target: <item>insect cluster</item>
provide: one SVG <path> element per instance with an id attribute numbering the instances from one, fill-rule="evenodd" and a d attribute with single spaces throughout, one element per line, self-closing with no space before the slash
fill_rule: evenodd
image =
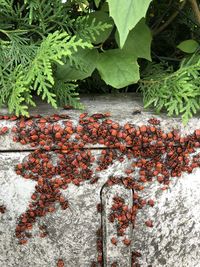
<path id="1" fill-rule="evenodd" d="M 106 169 L 117 160 L 121 162 L 128 158 L 131 162 L 129 167 L 125 172 L 125 177 L 110 177 L 107 182 L 107 186 L 111 186 L 115 184 L 123 184 L 125 188 L 133 190 L 133 206 L 128 208 L 123 199 L 117 196 L 114 197 L 109 219 L 111 223 L 117 221 L 117 236 L 124 236 L 126 229 L 130 224 L 134 226 L 138 209 L 146 205 L 153 206 L 154 200 L 144 200 L 139 196 L 139 192 L 145 189 L 145 183 L 156 181 L 162 185 L 161 189 L 166 189 L 170 182 L 171 177 L 180 177 L 183 172 L 191 173 L 193 169 L 200 166 L 200 154 L 193 154 L 200 146 L 200 130 L 197 130 L 193 133 L 187 136 L 182 137 L 176 129 L 165 134 L 159 126 L 159 121 L 154 118 L 150 119 L 148 125 L 137 126 L 131 123 L 121 125 L 109 118 L 110 114 L 94 114 L 90 117 L 86 112 L 80 115 L 78 124 L 74 124 L 67 115 L 55 115 L 44 117 L 37 115 L 30 118 L 10 116 L 1 116 L 0 119 L 13 120 L 17 120 L 15 126 L 11 129 L 13 136 L 13 140 L 24 145 L 28 144 L 35 149 L 23 163 L 19 163 L 16 167 L 16 173 L 22 176 L 26 179 L 30 179 L 36 181 L 35 191 L 31 197 L 31 201 L 27 210 L 19 218 L 16 228 L 16 236 L 19 240 L 19 244 L 25 244 L 31 236 L 31 231 L 37 218 L 45 216 L 48 213 L 55 212 L 59 204 L 65 211 L 69 206 L 68 200 L 62 195 L 61 190 L 66 189 L 71 182 L 78 187 L 88 180 L 93 185 L 98 179 L 98 172 Z M 97 243 L 98 255 L 97 262 L 93 262 L 91 266 L 103 266 L 103 256 L 102 229 L 97 230 Z M 99 158 L 97 160 L 97 167 L 93 171 L 92 166 L 95 159 L 90 150 L 87 146 L 93 144 L 99 144 L 104 147 Z M 141 256 L 139 252 L 133 252 L 132 262 L 134 267 L 139 266 L 136 259 Z M 123 242 L 125 246 L 129 246 L 132 241 L 124 238 Z M 153 222 L 150 218 L 145 224 L 149 227 L 153 227 Z M 114 236 L 110 241 L 115 247 L 118 241 Z M 46 236 L 49 232 L 45 229 L 42 229 L 41 237 Z M 0 131 L 2 133 L 6 133 L 11 130 L 4 127 Z M 99 212 L 102 212 L 102 206 L 98 206 Z M 112 267 L 117 266 L 117 262 L 113 262 Z M 63 266 L 60 262 L 58 266 Z"/>

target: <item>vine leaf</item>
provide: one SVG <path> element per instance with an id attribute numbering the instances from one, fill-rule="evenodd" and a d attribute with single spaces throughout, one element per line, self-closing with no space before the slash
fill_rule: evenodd
<path id="1" fill-rule="evenodd" d="M 129 33 L 123 48 L 123 50 L 127 51 L 129 53 L 133 53 L 139 58 L 144 58 L 151 61 L 151 45 L 152 37 L 151 32 L 149 28 L 145 23 L 145 19 L 141 19 L 134 28 Z M 119 35 L 118 31 L 116 31 L 115 38 L 118 45 L 119 47 L 120 45 Z"/>
<path id="2" fill-rule="evenodd" d="M 68 81 L 85 79 L 91 75 L 95 69 L 98 58 L 98 53 L 97 49 L 88 49 L 78 48 L 77 52 L 76 52 L 72 54 L 70 60 L 68 57 L 65 61 L 64 65 L 57 64 L 57 69 L 55 75 L 58 80 Z"/>
<path id="3" fill-rule="evenodd" d="M 135 57 L 125 52 L 120 49 L 115 49 L 111 50 L 107 50 L 106 52 L 100 54 L 99 59 L 97 63 L 97 68 L 100 74 L 102 79 L 108 84 L 112 86 L 117 89 L 125 87 L 138 81 L 140 77 L 139 74 L 139 66 Z"/>
<path id="4" fill-rule="evenodd" d="M 114 24 L 113 19 L 110 17 L 109 16 L 107 12 L 99 11 L 95 11 L 97 12 L 90 13 L 88 16 L 88 21 L 89 25 L 92 25 L 94 19 L 95 19 L 95 23 L 98 24 L 102 25 L 102 29 L 99 35 L 98 31 L 97 33 L 94 37 L 94 40 L 91 41 L 95 44 L 97 44 L 105 42 L 110 35 L 112 31 Z"/>
<path id="5" fill-rule="evenodd" d="M 150 3 L 151 3 L 151 0 L 125 0 L 127 1 L 121 0 L 117 0 L 119 1 L 113 0 L 107 0 L 107 1 L 109 5 L 110 16 L 113 18 L 119 33 L 120 39 L 120 47 L 122 48 L 125 42 L 127 37 L 130 30 L 134 28 L 137 23 L 141 20 L 141 18 L 145 17 L 148 8 Z"/>
<path id="6" fill-rule="evenodd" d="M 96 7 L 98 8 L 100 4 L 101 0 L 94 0 Z"/>

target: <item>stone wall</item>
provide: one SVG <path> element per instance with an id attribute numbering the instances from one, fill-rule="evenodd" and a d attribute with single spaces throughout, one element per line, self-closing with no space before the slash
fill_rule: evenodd
<path id="1" fill-rule="evenodd" d="M 71 182 L 66 189 L 61 188 L 62 196 L 69 202 L 69 208 L 63 209 L 56 201 L 55 209 L 43 216 L 38 216 L 28 232 L 32 237 L 28 237 L 25 245 L 19 245 L 20 239 L 16 237 L 16 227 L 20 220 L 20 216 L 26 212 L 31 202 L 31 197 L 39 180 L 27 179 L 16 173 L 16 166 L 25 164 L 31 155 L 37 148 L 29 144 L 24 145 L 19 142 L 14 142 L 13 138 L 16 134 L 11 129 L 19 125 L 19 120 L 0 120 L 0 129 L 8 126 L 8 133 L 0 135 L 0 210 L 5 208 L 0 215 L 0 267 L 49 267 L 57 266 L 59 258 L 68 267 L 112 266 L 128 267 L 139 266 L 196 267 L 200 266 L 200 253 L 199 249 L 200 221 L 199 217 L 200 207 L 200 181 L 199 177 L 200 169 L 195 167 L 192 173 L 181 171 L 181 177 L 170 177 L 170 184 L 159 183 L 156 179 L 141 184 L 145 187 L 142 191 L 136 192 L 135 188 L 128 189 L 120 182 L 113 182 L 113 186 L 108 186 L 108 181 L 113 177 L 121 181 L 128 176 L 126 172 L 136 160 L 125 156 L 122 162 L 118 156 L 104 169 L 96 171 L 103 150 L 115 150 L 114 146 L 108 146 L 98 143 L 94 144 L 85 142 L 83 150 L 89 149 L 94 160 L 89 169 L 93 171 L 91 179 L 85 180 L 78 186 Z M 81 99 L 85 105 L 85 111 L 59 109 L 55 111 L 45 104 L 39 103 L 38 108 L 31 111 L 32 115 L 40 114 L 44 116 L 49 116 L 55 113 L 61 115 L 58 123 L 54 121 L 51 125 L 58 124 L 64 127 L 66 121 L 70 120 L 74 128 L 78 125 L 79 115 L 83 112 L 87 112 L 88 116 L 97 113 L 111 113 L 109 119 L 123 126 L 128 122 L 138 127 L 149 125 L 148 120 L 155 116 L 151 111 L 147 112 L 142 109 L 141 100 L 134 95 L 105 96 L 99 96 Z M 143 209 L 138 209 L 134 225 L 128 223 L 124 236 L 117 236 L 117 220 L 112 223 L 108 220 L 112 212 L 113 196 L 123 198 L 129 210 L 136 200 L 134 197 L 137 192 L 143 201 L 153 200 L 155 205 L 143 205 Z M 181 136 L 188 136 L 194 133 L 196 129 L 200 129 L 200 120 L 196 118 L 192 119 L 187 126 L 183 126 L 179 118 L 170 119 L 164 115 L 155 117 L 160 120 L 159 128 L 165 133 L 175 130 L 179 130 Z M 57 148 L 50 145 L 50 150 L 44 153 L 51 153 L 51 158 L 56 161 L 58 154 Z M 196 144 L 195 151 L 188 156 L 190 160 L 200 150 Z M 129 175 L 134 179 L 139 179 L 139 170 Z M 97 235 L 98 228 L 102 230 L 102 238 Z M 132 241 L 129 246 L 124 243 L 124 239 Z M 1 114 L 6 115 L 8 110 L 2 109 Z M 153 223 L 153 227 L 146 227 L 149 221 Z M 111 242 L 113 236 L 117 241 L 116 245 Z M 71 135 L 71 143 L 76 139 L 75 135 Z M 100 203 L 103 207 L 102 212 L 98 212 L 98 206 L 100 210 Z M 133 257 L 133 251 L 137 255 L 141 253 L 140 257 Z M 63 115 L 68 115 L 71 119 L 65 119 Z M 96 183 L 91 182 L 98 177 Z M 101 254 L 103 250 L 103 255 L 101 264 Z M 99 247 L 96 245 L 99 239 Z M 99 266 L 97 262 L 99 258 Z"/>

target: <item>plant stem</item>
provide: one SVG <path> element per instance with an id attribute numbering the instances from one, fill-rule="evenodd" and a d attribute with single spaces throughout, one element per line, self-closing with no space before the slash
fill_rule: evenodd
<path id="1" fill-rule="evenodd" d="M 180 6 L 178 10 L 173 13 L 166 22 L 157 29 L 154 30 L 153 33 L 154 36 L 158 34 L 164 30 L 164 29 L 168 27 L 171 22 L 176 18 L 180 11 L 185 6 L 186 2 L 186 0 L 184 0 Z"/>
<path id="2" fill-rule="evenodd" d="M 190 3 L 194 13 L 196 17 L 196 19 L 199 25 L 200 25 L 200 11 L 196 0 L 189 0 Z"/>

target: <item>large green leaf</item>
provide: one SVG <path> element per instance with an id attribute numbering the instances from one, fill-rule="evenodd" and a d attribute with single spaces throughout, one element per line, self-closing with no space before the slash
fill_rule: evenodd
<path id="1" fill-rule="evenodd" d="M 92 23 L 95 17 L 95 22 L 97 25 L 100 21 L 102 23 L 106 23 L 112 26 L 110 26 L 110 27 L 100 32 L 102 33 L 98 34 L 95 34 L 95 37 L 93 41 L 92 39 L 92 43 L 97 44 L 102 43 L 108 38 L 112 31 L 114 24 L 113 19 L 110 17 L 109 17 L 108 13 L 102 11 L 98 11 L 90 13 L 88 17 L 89 17 L 88 22 L 88 23 Z"/>
<path id="2" fill-rule="evenodd" d="M 131 55 L 125 51 L 123 51 L 120 49 L 115 49 L 111 50 L 108 50 L 100 55 L 99 58 L 97 65 L 97 68 L 100 74 L 102 79 L 108 84 L 115 88 L 119 89 L 129 85 L 135 83 L 139 80 L 140 76 L 139 75 L 139 66 L 136 59 Z"/>
<path id="3" fill-rule="evenodd" d="M 73 54 L 73 59 L 72 63 L 68 58 L 66 61 L 64 65 L 57 65 L 56 73 L 55 74 L 57 79 L 60 80 L 68 81 L 84 79 L 90 76 L 96 67 L 96 65 L 98 58 L 98 54 L 99 56 L 97 49 L 85 49 L 79 48 L 77 52 Z"/>
<path id="4" fill-rule="evenodd" d="M 186 40 L 180 43 L 177 47 L 178 48 L 182 51 L 188 53 L 194 53 L 197 49 L 199 46 L 198 42 L 192 39 L 188 39 L 190 40 Z"/>
<path id="5" fill-rule="evenodd" d="M 145 17 L 148 8 L 151 1 L 152 0 L 107 0 L 107 1 L 109 5 L 110 16 L 113 18 L 119 32 L 120 40 L 120 47 L 122 48 L 125 42 L 127 37 L 130 30 L 134 28 L 137 23 L 141 20 L 141 18 Z"/>
<path id="6" fill-rule="evenodd" d="M 145 23 L 145 19 L 141 19 L 135 27 L 129 33 L 123 48 L 123 50 L 125 50 L 129 53 L 131 53 L 140 58 L 144 58 L 148 60 L 151 60 L 151 45 L 152 37 L 151 32 L 149 28 Z M 120 46 L 119 41 L 119 34 L 117 30 L 115 36 L 118 46 Z"/>

